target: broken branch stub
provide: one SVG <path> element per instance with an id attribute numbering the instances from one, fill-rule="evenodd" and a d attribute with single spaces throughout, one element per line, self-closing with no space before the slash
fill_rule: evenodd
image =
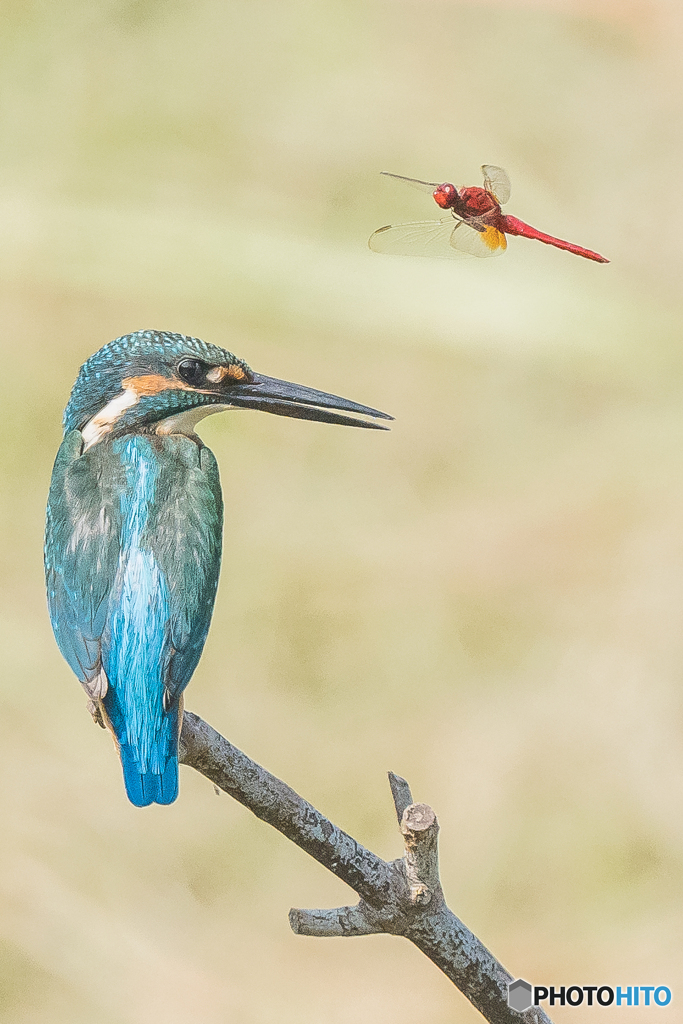
<path id="1" fill-rule="evenodd" d="M 426 804 L 410 804 L 402 814 L 401 827 L 405 848 L 404 860 L 406 876 L 410 893 L 410 900 L 413 905 L 423 907 L 430 903 L 433 899 L 443 902 L 443 895 L 440 883 L 438 864 L 438 837 L 439 827 L 435 812 Z"/>

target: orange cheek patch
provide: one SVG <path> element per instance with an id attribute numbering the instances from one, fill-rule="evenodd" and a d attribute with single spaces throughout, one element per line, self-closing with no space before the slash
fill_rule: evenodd
<path id="1" fill-rule="evenodd" d="M 179 380 L 166 378 L 164 376 L 153 374 L 125 378 L 122 382 L 122 387 L 135 393 L 138 397 L 155 395 L 165 390 L 173 389 L 174 390 L 195 390 Z"/>

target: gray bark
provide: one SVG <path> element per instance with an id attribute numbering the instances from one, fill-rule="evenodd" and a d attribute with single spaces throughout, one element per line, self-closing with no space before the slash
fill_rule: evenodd
<path id="1" fill-rule="evenodd" d="M 315 910 L 291 909 L 289 916 L 291 927 L 296 934 L 315 936 L 356 936 L 382 932 L 406 937 L 440 968 L 491 1024 L 552 1024 L 543 1009 L 533 1007 L 522 1014 L 507 1007 L 507 985 L 513 978 L 483 944 L 447 907 L 439 879 L 437 841 L 439 826 L 433 810 L 427 804 L 414 804 L 407 781 L 390 773 L 389 780 L 405 848 L 404 856 L 390 863 L 382 860 L 328 820 L 287 785 L 247 757 L 199 717 L 185 711 L 180 744 L 181 762 L 195 769 L 280 832 L 355 890 L 361 900 L 354 906 Z"/>

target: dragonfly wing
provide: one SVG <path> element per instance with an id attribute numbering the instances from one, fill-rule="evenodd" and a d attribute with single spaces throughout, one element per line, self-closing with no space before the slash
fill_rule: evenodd
<path id="1" fill-rule="evenodd" d="M 504 233 L 489 225 L 483 225 L 483 230 L 478 230 L 465 222 L 457 220 L 449 238 L 449 245 L 454 249 L 465 254 L 481 257 L 489 257 L 499 255 L 507 249 L 507 241 Z"/>
<path id="2" fill-rule="evenodd" d="M 439 187 L 439 183 L 427 182 L 417 179 L 413 179 L 408 177 L 402 176 L 388 172 L 379 172 L 383 175 L 388 176 L 403 182 L 417 189 L 431 193 L 437 188 Z"/>
<path id="3" fill-rule="evenodd" d="M 497 200 L 499 204 L 503 205 L 508 202 L 511 192 L 511 186 L 509 178 L 506 172 L 503 168 L 493 165 L 482 165 L 481 170 L 484 177 L 484 187 L 488 192 L 492 193 Z"/>
<path id="4" fill-rule="evenodd" d="M 454 230 L 454 219 L 450 215 L 442 220 L 413 222 L 382 227 L 372 234 L 368 243 L 371 250 L 385 254 L 419 256 L 442 258 L 456 258 L 468 254 L 467 250 L 460 247 L 454 248 L 451 241 Z M 474 235 L 478 232 L 468 228 Z"/>
<path id="5" fill-rule="evenodd" d="M 370 249 L 383 254 L 419 256 L 456 259 L 462 256 L 490 257 L 501 254 L 507 247 L 506 236 L 494 227 L 485 226 L 483 231 L 451 216 L 435 221 L 412 222 L 382 227 L 373 233 L 368 242 Z"/>

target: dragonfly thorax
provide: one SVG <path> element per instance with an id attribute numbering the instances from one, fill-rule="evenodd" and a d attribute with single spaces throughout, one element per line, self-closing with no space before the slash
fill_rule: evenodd
<path id="1" fill-rule="evenodd" d="M 500 212 L 500 205 L 492 194 L 488 191 L 479 187 L 474 186 L 461 189 L 459 194 L 459 198 L 461 202 L 461 210 L 458 211 L 461 215 L 478 216 L 495 211 Z"/>

